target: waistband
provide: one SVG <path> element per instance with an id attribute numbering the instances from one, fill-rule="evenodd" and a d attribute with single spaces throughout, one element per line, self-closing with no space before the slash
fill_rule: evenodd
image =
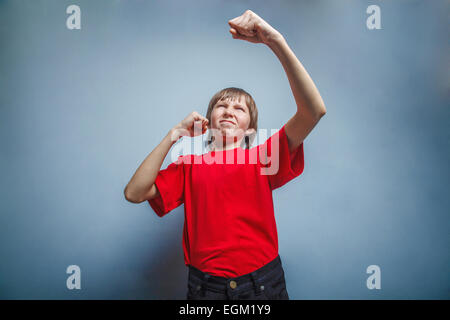
<path id="1" fill-rule="evenodd" d="M 218 276 L 214 276 L 206 273 L 196 268 L 191 265 L 188 265 L 189 269 L 189 277 L 195 277 L 208 287 L 219 291 L 223 291 L 230 287 L 230 281 L 235 283 L 237 288 L 246 287 L 250 284 L 254 284 L 258 289 L 259 287 L 258 283 L 262 278 L 269 277 L 272 271 L 278 270 L 281 266 L 281 259 L 279 255 L 276 258 L 262 267 L 252 272 L 238 277 L 232 278 L 227 278 Z"/>

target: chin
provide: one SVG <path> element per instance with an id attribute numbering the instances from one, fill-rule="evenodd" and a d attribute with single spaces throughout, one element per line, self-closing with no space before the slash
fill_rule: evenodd
<path id="1" fill-rule="evenodd" d="M 234 128 L 221 128 L 221 130 L 220 131 L 223 136 L 234 136 L 234 130 L 235 132 Z"/>

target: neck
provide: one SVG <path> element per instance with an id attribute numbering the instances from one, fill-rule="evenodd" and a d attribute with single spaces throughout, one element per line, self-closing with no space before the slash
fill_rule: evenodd
<path id="1" fill-rule="evenodd" d="M 223 142 L 223 145 L 217 145 L 214 140 L 211 144 L 211 147 L 212 151 L 224 151 L 234 149 L 240 147 L 242 142 L 242 138 L 241 140 L 232 142 Z"/>

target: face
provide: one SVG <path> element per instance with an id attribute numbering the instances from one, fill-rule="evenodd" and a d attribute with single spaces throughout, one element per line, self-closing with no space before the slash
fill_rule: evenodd
<path id="1" fill-rule="evenodd" d="M 249 134 L 253 129 L 248 129 L 251 120 L 248 106 L 246 104 L 244 96 L 240 96 L 218 101 L 213 108 L 211 114 L 211 121 L 210 128 L 215 129 L 220 132 L 225 142 L 238 142 L 243 138 L 244 134 Z M 213 129 L 213 134 L 218 138 L 216 132 L 215 134 Z"/>

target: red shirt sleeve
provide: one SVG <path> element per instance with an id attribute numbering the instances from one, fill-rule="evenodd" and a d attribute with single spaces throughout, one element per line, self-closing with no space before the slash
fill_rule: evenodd
<path id="1" fill-rule="evenodd" d="M 169 212 L 184 203 L 184 165 L 182 160 L 182 156 L 180 156 L 177 161 L 170 164 L 166 169 L 160 170 L 156 178 L 155 183 L 159 192 L 159 196 L 148 201 L 152 208 L 159 217 L 162 217 Z"/>
<path id="2" fill-rule="evenodd" d="M 263 175 L 267 175 L 271 191 L 282 186 L 302 173 L 304 169 L 304 163 L 303 142 L 291 153 L 289 149 L 287 136 L 285 132 L 285 125 L 280 130 L 271 136 L 265 143 L 261 145 L 259 152 L 260 160 L 262 164 L 261 173 Z"/>

